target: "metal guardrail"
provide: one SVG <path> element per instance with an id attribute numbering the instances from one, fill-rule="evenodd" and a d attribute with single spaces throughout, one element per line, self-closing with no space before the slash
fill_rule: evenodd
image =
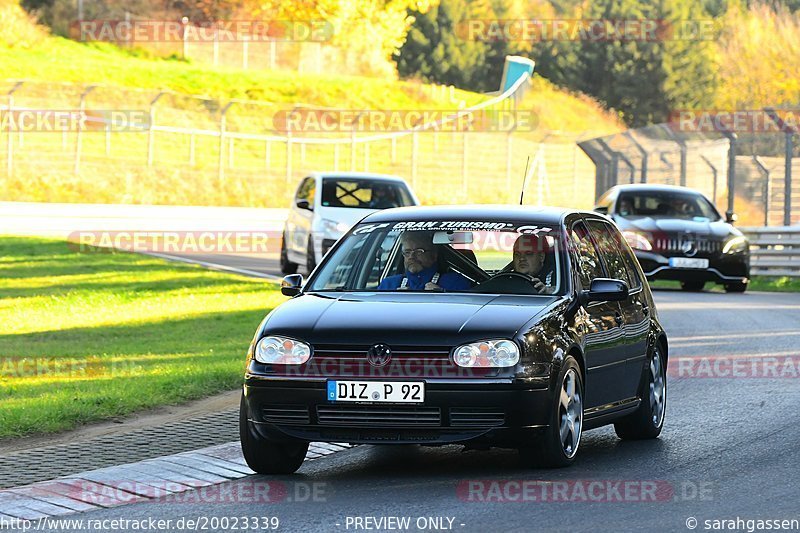
<path id="1" fill-rule="evenodd" d="M 800 277 L 800 226 L 782 226 L 780 227 L 759 227 L 741 228 L 750 241 L 751 263 L 751 274 L 756 275 Z"/>

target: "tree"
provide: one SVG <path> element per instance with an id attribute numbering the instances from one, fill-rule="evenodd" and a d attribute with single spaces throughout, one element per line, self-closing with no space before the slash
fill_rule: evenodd
<path id="1" fill-rule="evenodd" d="M 540 72 L 557 83 L 594 96 L 610 107 L 618 110 L 625 121 L 634 126 L 666 121 L 672 110 L 709 107 L 714 101 L 716 60 L 714 41 L 692 38 L 682 21 L 701 20 L 705 16 L 700 5 L 691 0 L 664 0 L 652 3 L 643 3 L 633 0 L 598 0 L 590 4 L 582 18 L 590 20 L 609 20 L 662 21 L 666 30 L 658 33 L 658 39 L 631 39 L 583 40 L 542 44 L 536 51 L 542 51 Z"/>
<path id="2" fill-rule="evenodd" d="M 468 5 L 462 0 L 442 0 L 439 4 L 426 13 L 417 12 L 413 13 L 414 21 L 404 43 L 396 56 L 398 72 L 402 77 L 418 77 L 425 81 L 451 85 L 476 90 L 486 90 L 489 86 L 489 81 L 485 77 L 485 63 L 487 44 L 469 39 L 460 31 L 459 24 L 469 18 Z"/>

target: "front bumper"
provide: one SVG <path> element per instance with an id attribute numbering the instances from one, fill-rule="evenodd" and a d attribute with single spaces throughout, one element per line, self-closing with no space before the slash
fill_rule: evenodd
<path id="1" fill-rule="evenodd" d="M 250 375 L 246 380 L 244 391 L 249 420 L 264 437 L 279 440 L 284 439 L 361 444 L 391 443 L 396 444 L 441 444 L 470 442 L 474 446 L 516 446 L 533 438 L 547 426 L 550 401 L 550 395 L 546 377 L 536 382 L 509 379 L 499 380 L 476 380 L 468 382 L 426 379 L 425 403 L 421 404 L 361 404 L 327 401 L 326 380 L 290 380 Z"/>
<path id="2" fill-rule="evenodd" d="M 677 268 L 669 266 L 670 255 L 664 255 L 654 252 L 635 250 L 635 254 L 648 280 L 663 280 L 725 283 L 748 282 L 750 274 L 749 255 L 744 253 L 740 254 L 721 254 L 714 256 L 697 255 L 696 258 L 704 258 L 709 260 L 709 266 L 705 269 Z M 674 257 L 686 257 L 683 255 L 677 255 Z"/>

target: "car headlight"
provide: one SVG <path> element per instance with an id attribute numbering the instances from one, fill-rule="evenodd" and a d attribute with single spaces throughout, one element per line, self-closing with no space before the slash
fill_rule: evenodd
<path id="1" fill-rule="evenodd" d="M 350 229 L 350 225 L 344 222 L 337 222 L 332 220 L 326 219 L 322 219 L 323 228 L 326 233 L 331 234 L 340 234 L 345 233 Z"/>
<path id="2" fill-rule="evenodd" d="M 621 233 L 631 248 L 640 250 L 649 251 L 653 249 L 649 234 L 648 234 L 627 230 Z"/>
<path id="3" fill-rule="evenodd" d="M 506 367 L 515 366 L 519 361 L 519 350 L 516 344 L 509 340 L 488 340 L 459 346 L 454 353 L 454 361 L 456 365 L 467 368 Z"/>
<path id="4" fill-rule="evenodd" d="M 296 340 L 278 336 L 268 336 L 259 340 L 254 351 L 254 356 L 257 361 L 268 364 L 297 365 L 304 364 L 310 358 L 311 352 L 311 347 L 307 344 Z"/>
<path id="5" fill-rule="evenodd" d="M 729 239 L 725 244 L 722 250 L 722 254 L 735 253 L 739 253 L 743 252 L 747 250 L 749 246 L 747 239 L 743 236 L 736 236 Z"/>

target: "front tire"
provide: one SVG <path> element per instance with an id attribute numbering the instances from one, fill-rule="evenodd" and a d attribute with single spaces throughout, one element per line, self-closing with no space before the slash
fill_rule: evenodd
<path id="1" fill-rule="evenodd" d="M 288 261 L 288 254 L 286 246 L 286 236 L 284 232 L 281 243 L 280 256 L 280 268 L 282 273 L 286 275 L 295 274 L 298 269 L 298 264 Z"/>
<path id="2" fill-rule="evenodd" d="M 725 291 L 729 293 L 743 293 L 747 290 L 748 282 L 739 282 L 735 283 L 730 283 L 725 285 Z"/>
<path id="3" fill-rule="evenodd" d="M 520 448 L 520 457 L 523 465 L 548 468 L 558 468 L 571 465 L 576 457 L 582 435 L 583 423 L 583 394 L 584 388 L 580 368 L 574 357 L 567 355 L 560 370 L 554 395 L 548 427 L 540 441 L 534 445 Z"/>
<path id="4" fill-rule="evenodd" d="M 681 289 L 685 291 L 692 291 L 697 292 L 702 291 L 705 285 L 705 282 L 699 281 L 681 281 Z"/>
<path id="5" fill-rule="evenodd" d="M 316 267 L 316 262 L 313 243 L 313 239 L 309 238 L 307 248 L 307 253 L 306 257 L 307 263 L 307 270 L 309 275 Z"/>
<path id="6" fill-rule="evenodd" d="M 626 440 L 640 440 L 657 438 L 662 430 L 665 416 L 667 387 L 666 366 L 666 361 L 663 356 L 663 350 L 660 344 L 657 344 L 649 359 L 641 390 L 641 396 L 642 400 L 637 410 L 633 413 L 623 418 L 614 424 L 615 431 L 619 438 Z"/>
<path id="7" fill-rule="evenodd" d="M 309 442 L 299 441 L 275 441 L 265 438 L 258 433 L 248 419 L 247 405 L 243 394 L 240 403 L 240 438 L 243 455 L 248 466 L 258 474 L 292 474 L 303 464 L 309 446 Z"/>

